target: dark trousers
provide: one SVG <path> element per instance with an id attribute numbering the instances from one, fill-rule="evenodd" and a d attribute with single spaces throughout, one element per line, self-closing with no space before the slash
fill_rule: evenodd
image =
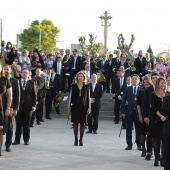
<path id="1" fill-rule="evenodd" d="M 147 148 L 147 153 L 152 153 L 152 142 L 151 129 L 151 124 L 147 125 L 146 124 L 147 138 L 146 144 Z"/>
<path id="2" fill-rule="evenodd" d="M 38 102 L 35 112 L 32 113 L 32 115 L 30 123 L 32 125 L 34 124 L 35 116 L 36 118 L 37 123 L 38 122 L 42 120 L 43 112 L 43 102 L 41 100 L 43 99 L 39 99 Z"/>
<path id="3" fill-rule="evenodd" d="M 13 129 L 13 117 L 9 116 L 8 119 L 7 128 L 6 135 L 6 139 L 5 146 L 8 147 L 12 144 Z"/>
<path id="4" fill-rule="evenodd" d="M 126 141 L 128 146 L 132 146 L 133 145 L 132 140 L 132 134 L 133 122 L 135 126 L 136 139 L 135 141 L 138 147 L 139 146 L 141 145 L 140 142 L 139 126 L 139 117 L 138 119 L 137 114 L 135 110 L 134 110 L 130 116 L 126 116 Z"/>
<path id="5" fill-rule="evenodd" d="M 46 115 L 46 118 L 50 117 L 50 114 L 52 110 L 52 106 L 53 98 L 51 94 L 52 93 L 46 93 L 46 98 L 45 103 L 46 113 L 45 117 Z M 50 89 L 49 88 L 49 90 L 50 90 Z"/>
<path id="6" fill-rule="evenodd" d="M 88 116 L 88 127 L 89 131 L 97 131 L 98 127 L 98 123 L 99 109 L 95 108 L 92 107 L 91 110 L 91 112 Z"/>
<path id="7" fill-rule="evenodd" d="M 115 115 L 114 120 L 115 122 L 119 122 L 120 114 L 119 114 L 121 102 L 122 101 L 118 99 L 118 97 L 115 98 L 114 112 L 114 117 Z"/>
<path id="8" fill-rule="evenodd" d="M 32 114 L 31 110 L 29 113 L 27 110 L 27 105 L 25 104 L 21 104 L 17 115 L 16 118 L 16 125 L 15 140 L 16 142 L 20 142 L 21 135 L 22 133 L 22 128 L 23 130 L 23 138 L 24 142 L 28 142 L 30 138 L 30 122 Z"/>
<path id="9" fill-rule="evenodd" d="M 65 76 L 65 88 L 69 93 L 70 91 L 71 84 L 71 80 L 70 76 Z"/>
<path id="10" fill-rule="evenodd" d="M 164 149 L 164 170 L 170 170 L 170 145 L 169 147 L 170 143 L 170 135 L 164 135 L 163 137 L 164 143 L 164 147 L 163 145 Z"/>

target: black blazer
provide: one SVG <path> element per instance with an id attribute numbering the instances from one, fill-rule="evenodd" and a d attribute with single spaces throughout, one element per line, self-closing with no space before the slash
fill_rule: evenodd
<path id="1" fill-rule="evenodd" d="M 93 90 L 92 83 L 88 84 L 90 85 L 90 96 L 92 99 L 93 97 L 95 102 L 93 103 L 91 103 L 91 107 L 93 108 L 100 109 L 101 106 L 100 101 L 101 98 L 103 94 L 103 89 L 101 84 L 97 83 L 96 84 L 94 91 L 93 93 Z"/>
<path id="2" fill-rule="evenodd" d="M 11 107 L 15 110 L 19 110 L 20 100 L 20 89 L 19 80 L 18 80 L 14 78 L 10 78 L 10 80 L 12 87 L 12 106 Z"/>
<path id="3" fill-rule="evenodd" d="M 61 74 L 61 76 L 62 78 L 65 74 L 65 66 L 62 62 L 61 60 L 61 72 L 60 70 Z M 57 58 L 53 64 L 53 68 L 54 67 L 56 74 L 57 72 Z"/>
<path id="4" fill-rule="evenodd" d="M 20 104 L 21 102 L 20 106 L 20 108 L 23 102 L 26 106 L 26 108 L 25 106 L 26 111 L 30 112 L 33 106 L 34 107 L 36 106 L 37 96 L 37 92 L 35 82 L 31 80 L 28 80 L 26 84 L 25 90 L 23 90 L 22 85 L 21 79 L 19 80 L 20 84 L 21 93 L 20 98 Z"/>
<path id="5" fill-rule="evenodd" d="M 78 72 L 81 70 L 82 66 L 82 60 L 80 56 L 77 56 L 77 58 L 75 66 L 75 71 Z M 74 56 L 71 56 L 70 61 L 70 69 L 72 69 L 74 65 Z"/>
<path id="6" fill-rule="evenodd" d="M 152 109 L 151 110 L 152 98 L 152 94 L 154 91 L 154 90 L 153 86 L 149 86 L 151 87 L 146 88 L 143 95 L 143 99 L 142 102 L 143 100 L 142 105 L 142 114 L 144 118 L 148 118 L 150 116 Z"/>
<path id="7" fill-rule="evenodd" d="M 138 56 L 136 59 L 135 57 L 134 64 L 134 65 L 136 69 L 136 74 L 140 75 L 139 74 L 143 72 L 141 71 L 145 68 L 146 64 L 146 58 L 143 57 L 142 59 L 142 63 L 139 58 Z"/>
<path id="8" fill-rule="evenodd" d="M 125 67 L 123 68 L 126 69 L 130 67 L 129 63 L 126 61 L 128 60 L 126 60 L 122 66 L 121 62 L 122 61 L 117 62 L 116 65 L 116 71 L 118 71 L 120 66 L 121 66 Z M 125 71 L 125 77 L 131 76 L 130 75 L 130 69 L 129 69 Z"/>
<path id="9" fill-rule="evenodd" d="M 138 116 L 137 105 L 137 101 L 134 100 L 133 90 L 133 86 L 128 86 L 130 87 L 126 87 L 123 93 L 122 103 L 121 104 L 122 114 L 124 114 L 128 116 L 130 116 L 133 112 L 135 110 L 137 118 Z M 137 97 L 140 89 L 140 88 L 141 87 L 138 87 L 137 92 Z M 125 104 L 128 102 L 128 105 Z"/>
<path id="10" fill-rule="evenodd" d="M 60 91 L 62 91 L 62 82 L 59 75 L 55 74 L 55 76 L 53 82 L 51 82 L 50 86 L 52 86 L 52 93 L 55 94 L 59 92 Z"/>
<path id="11" fill-rule="evenodd" d="M 163 134 L 166 135 L 170 135 L 170 95 L 168 95 L 164 97 L 163 100 L 162 109 L 162 113 L 166 118 L 166 119 L 163 130 Z"/>
<path id="12" fill-rule="evenodd" d="M 117 78 L 113 80 L 112 91 L 113 94 L 116 94 L 114 93 L 119 94 L 121 89 L 120 84 L 120 78 Z M 126 79 L 124 76 L 123 86 L 126 85 Z"/>

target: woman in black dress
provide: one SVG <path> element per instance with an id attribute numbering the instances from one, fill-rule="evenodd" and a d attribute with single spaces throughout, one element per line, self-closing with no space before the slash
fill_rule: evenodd
<path id="1" fill-rule="evenodd" d="M 80 122 L 80 134 L 79 145 L 82 146 L 83 146 L 83 141 L 82 141 L 84 133 L 86 119 L 86 115 L 90 113 L 90 107 L 89 90 L 89 85 L 86 84 L 86 76 L 83 71 L 79 71 L 81 72 L 78 72 L 75 78 L 75 84 L 72 84 L 71 99 L 70 105 L 71 117 L 71 122 L 75 123 L 74 124 L 73 128 L 74 130 L 75 141 L 74 145 L 77 146 L 78 144 L 78 126 Z"/>
<path id="2" fill-rule="evenodd" d="M 142 112 L 142 102 L 143 98 L 144 90 L 152 85 L 151 79 L 147 76 L 145 76 L 142 82 L 142 86 L 138 94 L 137 99 L 137 107 L 139 115 L 140 127 L 140 135 L 142 148 L 142 152 L 141 157 L 145 157 L 146 155 L 146 150 L 145 145 L 147 132 L 146 134 L 146 126 L 147 126 L 145 122 L 144 121 L 143 115 Z"/>
<path id="3" fill-rule="evenodd" d="M 162 77 L 161 77 L 157 79 L 155 86 L 155 90 L 152 94 L 152 107 L 153 109 L 151 117 L 151 132 L 153 145 L 155 158 L 154 166 L 158 166 L 158 162 L 160 161 L 160 145 L 161 145 L 162 155 L 161 164 L 163 167 L 163 157 L 164 153 L 163 146 L 163 129 L 164 123 L 166 119 L 163 115 L 162 112 L 162 105 L 163 97 L 165 97 L 167 95 L 166 90 L 166 80 Z M 161 143 L 161 141 L 162 142 L 162 146 Z"/>
<path id="4" fill-rule="evenodd" d="M 3 142 L 3 132 L 5 133 L 6 128 L 7 124 L 5 124 L 4 118 L 10 115 L 11 112 L 10 111 L 12 99 L 12 90 L 10 81 L 5 77 L 5 73 L 3 69 L 1 62 L 0 65 L 0 157 L 1 155 L 1 149 Z M 2 97 L 5 92 L 7 97 L 6 106 L 6 110 L 3 110 L 3 102 Z"/>

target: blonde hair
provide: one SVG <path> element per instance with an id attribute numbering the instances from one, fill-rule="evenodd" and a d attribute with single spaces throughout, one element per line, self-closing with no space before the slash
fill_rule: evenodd
<path id="1" fill-rule="evenodd" d="M 80 71 L 76 74 L 75 81 L 77 84 L 78 82 L 78 77 L 81 73 L 82 74 L 84 78 L 83 83 L 86 84 L 87 84 L 86 75 L 84 72 L 85 71 Z"/>
<path id="2" fill-rule="evenodd" d="M 161 80 L 164 80 L 166 85 L 167 86 L 166 79 L 162 77 L 161 77 L 157 79 L 155 86 L 155 92 L 158 92 L 159 88 L 159 84 Z M 166 89 L 168 88 L 166 86 L 163 90 L 164 93 L 166 93 Z"/>

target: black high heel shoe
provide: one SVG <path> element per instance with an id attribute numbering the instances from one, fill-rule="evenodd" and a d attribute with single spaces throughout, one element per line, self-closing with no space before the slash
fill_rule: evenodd
<path id="1" fill-rule="evenodd" d="M 154 166 L 159 166 L 160 156 L 158 153 L 155 157 Z"/>
<path id="2" fill-rule="evenodd" d="M 79 145 L 82 146 L 83 146 L 83 144 L 82 140 L 79 140 Z"/>
<path id="3" fill-rule="evenodd" d="M 74 145 L 74 146 L 78 146 L 78 140 L 75 140 Z"/>

